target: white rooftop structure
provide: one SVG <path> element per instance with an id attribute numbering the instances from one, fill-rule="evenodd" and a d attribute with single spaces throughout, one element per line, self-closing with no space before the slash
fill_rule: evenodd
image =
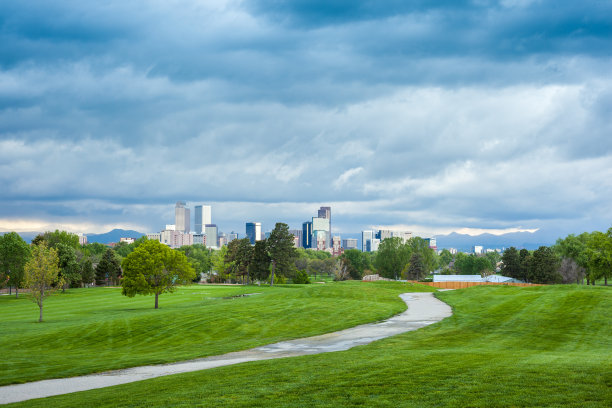
<path id="1" fill-rule="evenodd" d="M 479 275 L 438 275 L 434 275 L 433 282 L 492 282 L 497 283 L 512 282 L 516 282 L 516 280 L 512 278 L 503 276 L 495 275 L 491 275 L 484 278 Z"/>

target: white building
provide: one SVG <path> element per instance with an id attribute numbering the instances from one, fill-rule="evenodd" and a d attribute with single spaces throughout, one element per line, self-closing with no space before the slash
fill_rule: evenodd
<path id="1" fill-rule="evenodd" d="M 357 239 L 352 238 L 342 239 L 342 246 L 345 250 L 350 249 L 357 249 Z"/>
<path id="2" fill-rule="evenodd" d="M 366 231 L 362 231 L 362 252 L 370 252 L 371 242 L 373 238 L 373 231 L 371 230 L 364 230 Z"/>
<path id="3" fill-rule="evenodd" d="M 200 234 L 202 233 L 204 226 L 208 224 L 212 224 L 211 210 L 211 206 L 205 205 L 196 205 L 194 208 L 194 229 L 195 233 Z"/>
<path id="4" fill-rule="evenodd" d="M 176 203 L 175 210 L 175 222 L 176 230 L 186 233 L 190 233 L 190 212 L 189 208 L 185 207 L 187 203 L 180 201 Z"/>

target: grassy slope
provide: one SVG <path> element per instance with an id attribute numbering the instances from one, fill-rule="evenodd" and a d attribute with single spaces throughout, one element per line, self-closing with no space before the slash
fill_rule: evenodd
<path id="1" fill-rule="evenodd" d="M 24 403 L 19 406 L 63 407 L 82 406 L 239 406 L 250 407 L 315 406 L 327 407 L 348 406 L 450 406 L 463 407 L 534 406 L 595 407 L 612 406 L 612 291 L 606 288 L 550 287 L 519 288 L 486 286 L 457 291 L 438 293 L 439 297 L 453 306 L 454 315 L 440 323 L 415 332 L 408 333 L 343 352 L 245 364 L 173 376 Z"/>
<path id="2" fill-rule="evenodd" d="M 359 286 L 359 290 L 354 290 L 359 283 L 351 282 L 342 284 L 310 285 L 287 285 L 283 287 L 195 286 L 180 288 L 176 293 L 161 295 L 159 310 L 153 310 L 153 296 L 131 298 L 121 297 L 119 289 L 104 288 L 71 290 L 45 300 L 44 323 L 36 323 L 38 310 L 30 300 L 4 296 L 0 297 L 0 348 L 3 352 L 0 361 L 0 385 L 48 378 L 63 377 L 132 366 L 170 362 L 246 349 L 286 339 L 314 335 L 388 317 L 405 309 L 405 305 L 397 295 L 405 291 L 430 289 L 421 285 L 409 287 L 401 284 L 380 284 Z M 254 296 L 232 299 L 221 298 L 247 292 L 260 294 Z"/>

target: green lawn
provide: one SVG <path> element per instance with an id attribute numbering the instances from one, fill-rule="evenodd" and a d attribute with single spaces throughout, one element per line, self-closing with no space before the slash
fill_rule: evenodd
<path id="1" fill-rule="evenodd" d="M 361 285 L 358 281 L 329 284 L 292 285 L 270 288 L 266 286 L 190 286 L 160 297 L 160 310 L 153 310 L 154 300 L 153 296 L 123 297 L 118 288 L 73 289 L 49 298 L 45 303 L 43 323 L 37 323 L 38 310 L 36 305 L 24 297 L 0 296 L 0 385 L 76 375 L 141 365 L 171 362 L 241 350 L 292 338 L 298 338 L 337 330 L 366 322 L 380 320 L 405 310 L 405 305 L 397 295 L 402 292 L 431 290 L 421 285 L 379 284 Z M 258 293 L 250 297 L 224 298 L 245 293 Z"/>
<path id="2" fill-rule="evenodd" d="M 612 289 L 600 287 L 558 286 L 529 288 L 481 286 L 457 291 L 438 292 L 437 296 L 454 307 L 454 315 L 438 324 L 342 352 L 250 363 L 161 378 L 109 388 L 27 402 L 16 406 L 91 407 L 239 406 L 252 407 L 316 406 L 320 407 L 367 406 L 396 407 L 400 406 L 509 407 L 551 406 L 558 407 L 612 407 Z M 349 287 L 357 292 L 387 287 L 363 285 Z"/>

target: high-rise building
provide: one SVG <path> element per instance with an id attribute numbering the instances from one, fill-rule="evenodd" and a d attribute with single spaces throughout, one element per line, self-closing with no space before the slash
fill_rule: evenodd
<path id="1" fill-rule="evenodd" d="M 303 239 L 302 237 L 303 231 L 299 229 L 292 229 L 294 230 L 289 230 L 289 234 L 290 233 L 295 237 L 296 241 L 296 245 L 295 245 L 297 248 L 302 247 L 302 243 Z"/>
<path id="2" fill-rule="evenodd" d="M 371 242 L 373 238 L 373 231 L 371 230 L 364 230 L 366 231 L 362 231 L 362 251 L 365 252 L 370 252 L 371 248 Z"/>
<path id="3" fill-rule="evenodd" d="M 332 243 L 331 252 L 332 256 L 336 257 L 342 255 L 343 251 L 343 249 L 341 245 L 341 237 L 339 236 L 336 236 L 332 237 Z"/>
<path id="4" fill-rule="evenodd" d="M 302 232 L 302 247 L 305 248 L 312 248 L 312 222 L 305 222 L 303 223 Z"/>
<path id="5" fill-rule="evenodd" d="M 312 245 L 318 249 L 321 245 L 319 241 L 323 240 L 324 249 L 331 247 L 331 238 L 330 223 L 330 219 L 326 218 L 316 217 L 312 217 L 312 232 L 313 236 Z"/>
<path id="6" fill-rule="evenodd" d="M 352 238 L 342 239 L 342 246 L 345 250 L 352 249 L 357 249 L 357 239 Z"/>
<path id="7" fill-rule="evenodd" d="M 180 201 L 176 203 L 175 210 L 175 222 L 176 230 L 181 232 L 188 233 L 190 232 L 190 212 L 189 208 L 185 208 L 186 204 L 187 203 Z"/>
<path id="8" fill-rule="evenodd" d="M 195 213 L 194 216 L 194 227 L 195 233 L 200 234 L 202 233 L 203 227 L 207 224 L 212 224 L 211 213 L 211 206 L 207 205 L 196 205 L 194 208 Z"/>
<path id="9" fill-rule="evenodd" d="M 380 240 L 375 238 L 373 238 L 370 242 L 369 248 L 368 251 L 371 252 L 378 251 L 380 243 Z"/>
<path id="10" fill-rule="evenodd" d="M 227 241 L 228 243 L 236 239 L 238 239 L 238 233 L 237 233 L 233 231 L 227 235 Z"/>
<path id="11" fill-rule="evenodd" d="M 429 248 L 433 249 L 434 251 L 438 249 L 437 248 L 436 238 L 427 238 L 423 239 L 427 242 Z"/>
<path id="12" fill-rule="evenodd" d="M 204 234 L 206 237 L 206 242 L 208 247 L 217 247 L 218 245 L 218 230 L 216 225 L 214 224 L 206 224 L 204 227 Z"/>
<path id="13" fill-rule="evenodd" d="M 246 235 L 249 239 L 252 245 L 254 245 L 256 241 L 260 241 L 262 239 L 261 228 L 261 223 L 259 222 L 250 222 L 246 223 Z"/>
<path id="14" fill-rule="evenodd" d="M 318 211 L 318 217 L 321 218 L 325 218 L 329 220 L 329 225 L 330 239 L 331 241 L 331 207 L 327 206 L 321 206 L 319 210 Z"/>

